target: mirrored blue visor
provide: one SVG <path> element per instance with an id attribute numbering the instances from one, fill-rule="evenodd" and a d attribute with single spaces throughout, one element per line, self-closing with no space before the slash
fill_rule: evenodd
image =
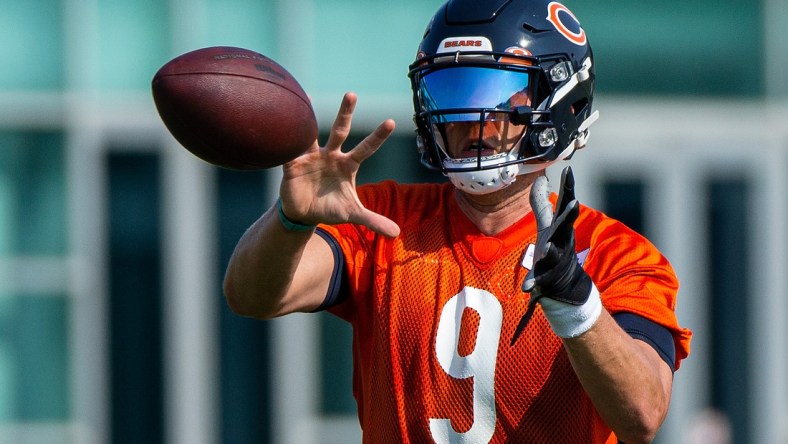
<path id="1" fill-rule="evenodd" d="M 508 110 L 517 106 L 528 105 L 529 75 L 528 71 L 519 71 L 473 66 L 459 66 L 431 71 L 423 75 L 419 82 L 419 89 L 423 110 L 431 112 L 452 110 L 456 111 L 447 113 L 443 112 L 436 116 L 440 122 L 463 121 L 478 121 L 481 117 L 479 112 L 469 114 L 467 109 Z"/>

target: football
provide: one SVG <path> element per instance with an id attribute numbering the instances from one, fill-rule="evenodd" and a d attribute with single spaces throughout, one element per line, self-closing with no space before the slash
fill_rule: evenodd
<path id="1" fill-rule="evenodd" d="M 247 49 L 231 47 L 208 47 L 185 53 L 164 64 L 155 74 L 152 81 L 152 93 L 156 108 L 167 129 L 180 144 L 197 157 L 214 165 L 236 170 L 259 170 L 281 165 L 299 156 L 312 146 L 318 135 L 317 121 L 309 98 L 295 78 L 284 68 L 268 57 Z"/>

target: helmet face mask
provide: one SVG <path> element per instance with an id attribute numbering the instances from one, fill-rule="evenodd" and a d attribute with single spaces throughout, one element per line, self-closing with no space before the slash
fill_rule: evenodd
<path id="1" fill-rule="evenodd" d="M 541 170 L 551 163 L 571 156 L 580 141 L 585 142 L 588 126 L 597 118 L 591 111 L 594 79 L 591 50 L 580 27 L 569 10 L 557 3 L 543 0 L 503 0 L 482 3 L 472 0 L 450 0 L 441 7 L 430 23 L 409 74 L 412 86 L 418 142 L 423 164 L 429 168 L 443 172 L 460 188 L 476 195 L 494 191 L 512 183 L 518 174 Z M 471 134 L 463 139 L 464 146 L 455 147 L 457 138 L 450 135 L 453 126 L 465 126 Z"/>

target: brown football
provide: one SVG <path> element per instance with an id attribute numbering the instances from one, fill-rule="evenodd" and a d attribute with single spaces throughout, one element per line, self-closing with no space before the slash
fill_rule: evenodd
<path id="1" fill-rule="evenodd" d="M 318 132 L 316 118 L 309 98 L 297 81 L 287 70 L 268 57 L 247 49 L 231 47 L 208 47 L 180 55 L 161 67 L 152 79 L 152 93 L 157 110 L 166 127 L 178 142 L 200 159 L 221 167 L 244 170 L 258 170 L 281 165 L 304 153 L 317 138 Z"/>

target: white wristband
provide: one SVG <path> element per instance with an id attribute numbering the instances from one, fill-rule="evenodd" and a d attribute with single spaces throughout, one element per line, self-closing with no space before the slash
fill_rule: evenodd
<path id="1" fill-rule="evenodd" d="M 573 338 L 581 335 L 590 329 L 595 323 L 601 314 L 602 308 L 601 299 L 598 290 L 592 282 L 590 294 L 587 301 L 582 305 L 574 305 L 554 300 L 547 297 L 540 298 L 539 302 L 546 317 L 556 335 L 562 338 Z"/>

